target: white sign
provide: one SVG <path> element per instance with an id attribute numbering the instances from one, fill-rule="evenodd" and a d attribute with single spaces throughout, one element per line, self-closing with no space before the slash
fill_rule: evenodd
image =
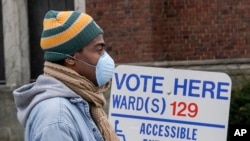
<path id="1" fill-rule="evenodd" d="M 121 141 L 195 141 L 226 141 L 228 125 L 231 90 L 231 79 L 226 73 L 200 71 L 146 67 L 120 65 L 117 67 L 112 82 L 109 111 L 109 119 L 115 128 L 116 133 Z"/>

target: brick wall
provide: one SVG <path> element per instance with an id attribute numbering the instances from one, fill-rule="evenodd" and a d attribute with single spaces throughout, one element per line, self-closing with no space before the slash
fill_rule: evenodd
<path id="1" fill-rule="evenodd" d="M 216 59 L 241 58 L 246 58 L 250 57 L 250 1 L 242 0 L 161 0 L 96 0 L 92 1 L 86 1 L 86 12 L 93 16 L 94 18 L 105 31 L 105 39 L 110 48 L 110 53 L 117 63 L 138 62 L 156 61 L 193 60 Z"/>
<path id="2" fill-rule="evenodd" d="M 166 26 L 166 37 L 167 47 L 165 51 L 170 53 L 167 59 L 174 60 L 192 60 L 215 59 L 240 58 L 250 57 L 249 41 L 250 37 L 249 31 L 250 29 L 249 22 L 250 14 L 248 14 L 250 9 L 249 1 L 243 0 L 223 0 L 225 1 L 217 0 L 188 0 L 184 1 L 180 0 L 171 0 L 166 3 L 166 8 L 167 10 L 165 22 Z"/>
<path id="3" fill-rule="evenodd" d="M 110 0 L 97 0 L 95 1 L 86 1 L 86 12 L 93 16 L 100 26 L 104 29 L 105 33 L 105 39 L 107 43 L 110 48 L 110 54 L 115 58 L 116 62 L 127 62 L 148 61 L 152 61 L 158 58 L 158 54 L 160 54 L 164 48 L 162 48 L 163 44 L 163 39 L 162 41 L 163 33 L 163 20 L 162 15 L 154 14 L 164 10 L 161 6 L 161 2 L 156 2 L 148 0 L 142 0 L 144 1 L 136 0 L 116 0 L 118 1 Z"/>

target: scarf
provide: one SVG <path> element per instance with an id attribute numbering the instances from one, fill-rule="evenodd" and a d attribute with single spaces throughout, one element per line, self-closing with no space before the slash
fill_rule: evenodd
<path id="1" fill-rule="evenodd" d="M 45 60 L 44 67 L 44 75 L 47 75 L 55 78 L 58 79 L 88 102 L 90 106 L 90 111 L 91 115 L 97 126 L 102 134 L 105 141 L 119 141 L 119 140 L 114 131 L 113 128 L 109 122 L 106 114 L 103 108 L 106 103 L 105 96 L 104 98 L 103 92 L 104 92 L 109 88 L 110 84 L 110 83 L 101 87 L 97 87 L 89 80 L 85 77 L 78 74 L 78 73 L 71 69 L 64 66 L 46 61 Z"/>

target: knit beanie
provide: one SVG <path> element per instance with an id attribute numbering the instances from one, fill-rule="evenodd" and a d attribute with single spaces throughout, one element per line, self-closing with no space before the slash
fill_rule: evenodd
<path id="1" fill-rule="evenodd" d="M 79 50 L 85 46 L 91 41 L 98 35 L 103 33 L 103 30 L 98 26 L 90 15 L 83 13 L 82 13 L 75 11 L 61 11 L 49 10 L 45 15 L 43 23 L 43 29 L 40 42 L 41 47 L 44 51 L 44 59 L 52 62 L 62 60 L 67 56 L 65 55 L 72 55 Z"/>

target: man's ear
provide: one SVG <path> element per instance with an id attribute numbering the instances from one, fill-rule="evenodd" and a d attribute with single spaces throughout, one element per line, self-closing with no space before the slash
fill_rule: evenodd
<path id="1" fill-rule="evenodd" d="M 69 65 L 74 65 L 75 63 L 75 59 L 71 57 L 67 57 L 66 59 L 65 57 L 65 63 Z"/>

